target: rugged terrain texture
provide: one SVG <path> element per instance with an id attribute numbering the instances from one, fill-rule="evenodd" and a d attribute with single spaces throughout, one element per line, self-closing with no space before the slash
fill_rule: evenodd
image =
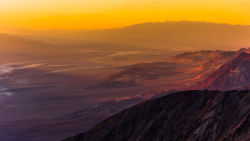
<path id="1" fill-rule="evenodd" d="M 109 89 L 125 87 L 133 87 L 143 85 L 147 85 L 146 82 L 152 83 L 152 81 L 157 80 L 153 83 L 159 83 L 159 79 L 163 79 L 163 85 L 169 85 L 168 82 L 169 80 L 172 85 L 172 82 L 179 83 L 183 85 L 189 85 L 190 81 L 195 82 L 200 81 L 206 78 L 210 74 L 219 68 L 226 63 L 230 62 L 240 51 L 218 51 L 202 50 L 204 51 L 189 52 L 183 53 L 166 59 L 161 62 L 145 63 L 141 63 L 129 66 L 128 66 L 121 71 L 108 77 L 103 81 L 95 85 L 88 87 L 93 89 L 100 88 L 107 88 Z"/>
<path id="2" fill-rule="evenodd" d="M 234 59 L 228 63 L 227 63 L 222 66 L 217 70 L 210 75 L 209 75 L 207 79 L 200 84 L 200 87 L 204 89 L 217 90 L 224 90 L 243 89 L 249 89 L 250 87 L 250 54 L 245 52 L 242 52 Z"/>
<path id="3" fill-rule="evenodd" d="M 231 91 L 227 92 L 211 91 L 187 91 L 185 92 L 180 92 L 168 95 L 158 99 L 150 100 L 128 109 L 104 121 L 85 133 L 63 140 L 64 141 L 212 141 L 250 141 L 250 91 Z"/>

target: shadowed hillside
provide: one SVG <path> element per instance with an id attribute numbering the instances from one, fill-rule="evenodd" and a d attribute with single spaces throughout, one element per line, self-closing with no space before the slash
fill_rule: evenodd
<path id="1" fill-rule="evenodd" d="M 249 107 L 250 91 L 232 91 L 228 92 L 208 91 L 187 91 L 185 92 L 180 92 L 168 95 L 158 99 L 148 101 L 128 109 L 116 115 L 109 118 L 88 131 L 73 137 L 63 140 L 64 141 L 157 141 L 161 140 L 182 141 L 200 141 L 198 140 L 207 141 L 248 141 L 250 138 L 249 126 L 250 120 L 250 109 Z"/>

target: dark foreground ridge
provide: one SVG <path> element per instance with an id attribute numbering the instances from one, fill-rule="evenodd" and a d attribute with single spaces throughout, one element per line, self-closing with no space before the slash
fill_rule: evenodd
<path id="1" fill-rule="evenodd" d="M 211 91 L 187 91 L 185 92 L 180 92 L 168 95 L 158 99 L 150 100 L 135 106 L 107 119 L 90 130 L 86 132 L 62 141 L 249 141 L 250 139 L 250 91 L 231 91 L 227 92 Z"/>

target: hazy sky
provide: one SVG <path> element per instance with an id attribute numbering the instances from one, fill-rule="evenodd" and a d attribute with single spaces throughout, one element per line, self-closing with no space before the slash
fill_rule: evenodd
<path id="1" fill-rule="evenodd" d="M 246 24 L 250 25 L 250 0 L 0 0 L 0 27 L 15 27 L 20 28 L 43 29 L 100 29 L 121 27 L 144 22 L 165 21 L 177 21 L 181 20 L 200 21 L 214 22 L 219 23 L 242 24 Z"/>

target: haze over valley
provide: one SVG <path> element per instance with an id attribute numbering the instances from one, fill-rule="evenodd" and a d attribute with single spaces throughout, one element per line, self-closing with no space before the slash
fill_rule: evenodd
<path id="1" fill-rule="evenodd" d="M 250 59 L 249 55 L 250 39 L 250 26 L 183 21 L 178 22 L 150 23 L 144 23 L 117 29 L 85 31 L 34 31 L 23 34 L 11 34 L 1 33 L 0 39 L 0 140 L 7 141 L 49 141 L 60 140 L 78 133 L 86 131 L 99 122 L 125 109 L 150 99 L 154 99 L 177 91 L 194 90 L 219 90 L 223 91 L 234 90 L 245 90 L 250 88 L 249 81 Z"/>

